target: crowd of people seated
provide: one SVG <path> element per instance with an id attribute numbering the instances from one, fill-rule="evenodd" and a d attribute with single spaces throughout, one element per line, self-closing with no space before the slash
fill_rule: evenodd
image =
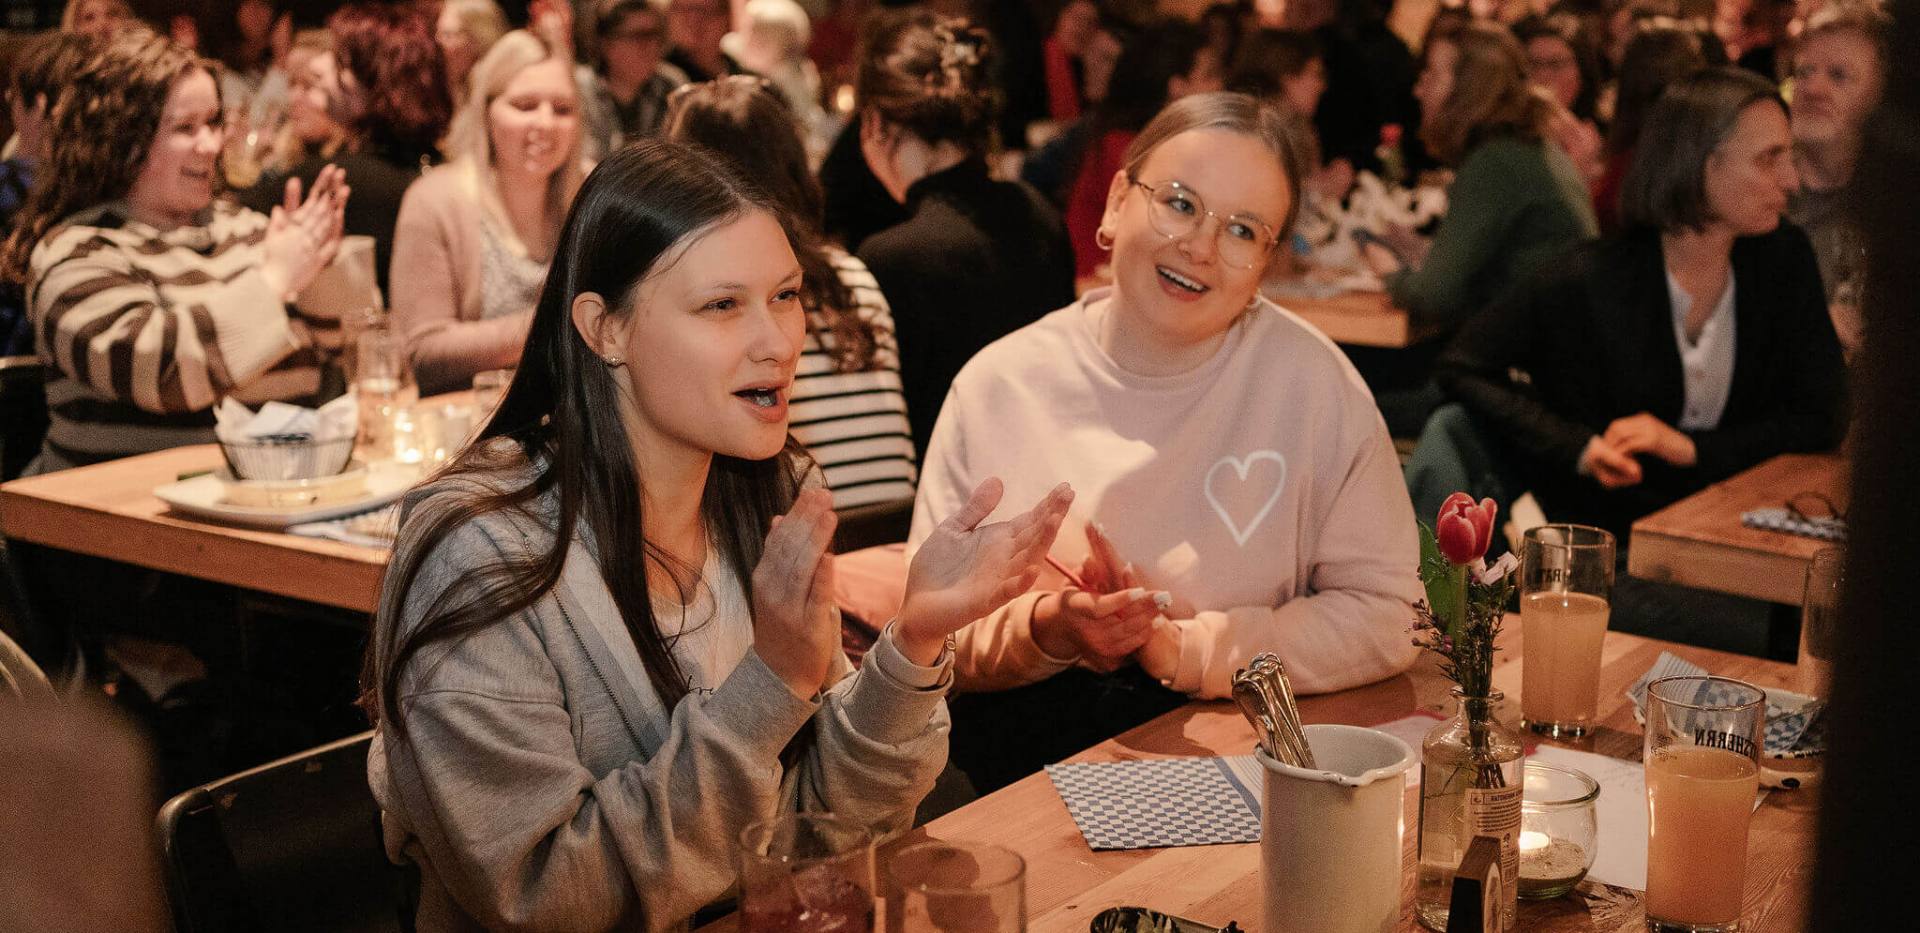
<path id="1" fill-rule="evenodd" d="M 1791 5 L 1612 0 L 1446 5 L 1339 0 L 1167 10 L 1093 0 L 1015 4 L 846 0 L 569 0 L 233 4 L 231 22 L 143 22 L 123 0 L 70 0 L 59 25 L 17 45 L 5 87 L 11 136 L 0 163 L 0 351 L 41 361 L 50 426 L 30 472 L 57 471 L 212 439 L 218 402 L 322 404 L 348 391 L 343 322 L 382 306 L 425 395 L 467 389 L 483 371 L 514 372 L 473 442 L 407 495 L 358 687 L 376 732 L 370 775 L 392 857 L 422 870 L 419 928 L 673 926 L 728 891 L 732 845 L 743 824 L 775 810 L 825 809 L 897 830 L 951 760 L 976 792 L 995 789 L 1193 698 L 1219 698 L 1255 652 L 1277 652 L 1303 694 L 1374 683 L 1411 665 L 1420 521 L 1457 489 L 1510 506 L 1528 492 L 1548 517 L 1628 533 L 1634 519 L 1779 454 L 1841 445 L 1865 254 L 1851 211 L 1853 169 L 1888 72 L 1890 20 L 1875 0 L 1807 0 Z M 1267 293 L 1299 270 L 1294 232 L 1301 213 L 1337 211 L 1362 175 L 1445 191 L 1445 215 L 1426 229 L 1387 228 L 1358 246 L 1360 262 L 1430 339 L 1397 351 L 1337 346 Z M 832 540 L 839 510 L 890 504 L 913 514 L 882 616 L 844 619 Z M 843 629 L 865 625 L 859 666 L 842 651 Z M 82 588 L 101 568 L 57 573 Z"/>

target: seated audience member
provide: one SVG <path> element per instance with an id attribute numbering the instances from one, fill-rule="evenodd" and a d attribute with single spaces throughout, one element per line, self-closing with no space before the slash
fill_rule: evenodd
<path id="1" fill-rule="evenodd" d="M 597 152 L 610 152 L 626 143 L 655 134 L 664 118 L 668 94 L 689 82 L 686 74 L 662 58 L 666 45 L 668 15 L 665 0 L 603 0 L 595 6 L 593 25 L 594 53 L 598 70 L 589 101 L 589 130 Z"/>
<path id="2" fill-rule="evenodd" d="M 50 369 L 46 388 L 51 424 L 45 445 L 28 472 L 39 473 L 182 445 L 213 441 L 213 407 L 223 396 L 254 404 L 273 399 L 308 401 L 322 388 L 322 363 L 313 348 L 312 330 L 325 324 L 302 314 L 297 299 L 337 251 L 347 190 L 338 169 L 323 172 L 302 202 L 295 184 L 270 217 L 213 200 L 223 133 L 214 64 L 152 34 L 128 33 L 82 63 L 50 115 L 50 135 L 59 140 L 3 254 L 7 275 L 24 273 L 39 357 Z"/>
<path id="3" fill-rule="evenodd" d="M 1330 3 L 1288 4 L 1288 28 L 1313 30 L 1321 45 L 1329 85 L 1314 116 L 1317 135 L 1326 159 L 1345 159 L 1356 168 L 1379 173 L 1383 168 L 1376 154 L 1382 142 L 1382 127 L 1396 124 L 1410 133 L 1421 117 L 1411 93 L 1420 67 L 1407 44 L 1387 26 L 1387 15 L 1392 5 L 1378 0 L 1336 0 Z"/>
<path id="4" fill-rule="evenodd" d="M 408 340 L 421 391 L 431 393 L 465 388 L 478 371 L 515 367 L 568 209 L 585 173 L 581 158 L 581 119 L 571 60 L 533 32 L 515 30 L 498 41 L 471 71 L 472 91 L 455 120 L 448 139 L 449 163 L 429 170 L 406 192 L 396 227 L 392 275 L 392 321 Z"/>
<path id="5" fill-rule="evenodd" d="M 323 29 L 303 30 L 294 37 L 286 59 L 289 82 L 285 122 L 276 136 L 263 163 L 264 173 L 284 177 L 287 172 L 308 159 L 330 157 L 344 146 L 348 138 L 348 130 L 336 120 L 328 86 L 332 81 L 332 35 Z"/>
<path id="6" fill-rule="evenodd" d="M 1079 569 L 1085 589 L 1057 577 L 961 631 L 955 665 L 955 761 L 984 793 L 1195 697 L 1227 697 L 1233 672 L 1265 649 L 1279 653 L 1297 690 L 1314 694 L 1368 683 L 1405 669 L 1415 654 L 1406 637 L 1411 602 L 1419 597 L 1416 528 L 1392 446 L 1370 396 L 1339 350 L 1314 329 L 1260 297 L 1257 287 L 1296 215 L 1301 146 L 1286 115 L 1245 95 L 1214 93 L 1176 100 L 1141 132 L 1111 183 L 1100 239 L 1113 251 L 1114 281 L 981 351 L 955 379 L 926 458 L 908 553 L 964 508 L 971 484 L 1000 475 L 1015 503 L 1064 478 L 1078 491 L 1055 554 Z M 1156 607 L 1154 590 L 1172 595 L 1164 610 Z"/>
<path id="7" fill-rule="evenodd" d="M 667 9 L 668 36 L 671 46 L 665 58 L 692 81 L 700 82 L 727 75 L 747 73 L 745 68 L 722 47 L 721 41 L 730 29 L 732 12 L 729 0 L 670 0 Z"/>
<path id="8" fill-rule="evenodd" d="M 453 111 L 442 56 L 433 34 L 433 21 L 419 7 L 366 0 L 340 8 L 327 21 L 335 42 L 333 54 L 316 56 L 313 67 L 335 109 L 334 118 L 349 129 L 349 143 L 331 156 L 316 155 L 291 168 L 285 175 L 269 174 L 241 196 L 242 203 L 258 211 L 270 207 L 286 177 L 309 185 L 323 167 L 332 164 L 344 169 L 357 195 L 347 209 L 344 232 L 374 238 L 376 275 L 383 291 L 387 288 L 396 223 L 404 194 L 423 169 L 439 161 L 438 146 Z"/>
<path id="9" fill-rule="evenodd" d="M 1860 345 L 1859 290 L 1866 244 L 1848 213 L 1853 171 L 1862 143 L 1867 118 L 1877 107 L 1886 79 L 1891 28 L 1887 15 L 1870 5 L 1825 8 L 1810 19 L 1794 54 L 1792 123 L 1795 165 L 1801 185 L 1790 201 L 1788 216 L 1808 234 L 1820 266 L 1823 283 L 1842 346 L 1850 354 Z"/>
<path id="10" fill-rule="evenodd" d="M 891 311 L 872 273 L 856 258 L 825 241 L 820 229 L 821 191 L 808 170 L 798 124 L 776 91 L 753 77 L 740 77 L 690 86 L 673 97 L 664 131 L 668 138 L 694 144 L 723 157 L 741 176 L 752 179 L 784 209 L 794 233 L 794 251 L 805 273 L 802 300 L 807 312 L 807 331 L 802 356 L 789 394 L 790 432 L 822 470 L 836 508 L 913 499 L 916 479 L 915 452 L 900 376 L 899 354 Z"/>
<path id="11" fill-rule="evenodd" d="M 62 93 L 71 85 L 76 67 L 93 54 L 98 42 L 84 32 L 52 31 L 35 38 L 14 61 L 12 75 L 5 89 L 10 119 L 15 131 L 14 150 L 0 164 L 0 231 L 11 231 L 50 153 L 51 115 Z M 0 274 L 0 356 L 31 354 L 34 343 L 25 304 L 24 281 Z"/>
<path id="12" fill-rule="evenodd" d="M 362 683 L 377 729 L 367 764 L 390 856 L 422 871 L 416 927 L 423 933 L 486 928 L 672 930 L 735 886 L 734 852 L 746 824 L 796 811 L 827 811 L 885 833 L 905 829 L 945 759 L 951 632 L 1028 586 L 1072 496 L 1061 486 L 1011 522 L 975 527 L 1002 499 L 991 481 L 925 545 L 909 572 L 904 605 L 856 673 L 843 655 L 833 593 L 833 510 L 788 436 L 785 390 L 803 350 L 802 272 L 775 204 L 693 147 L 647 140 L 616 151 L 584 182 L 535 316 L 524 365 L 477 442 L 406 500 Z"/>
<path id="13" fill-rule="evenodd" d="M 917 450 L 922 454 L 954 375 L 981 348 L 1073 299 L 1073 257 L 1060 217 L 1032 187 L 991 179 L 985 159 L 995 118 L 987 77 L 987 37 L 964 22 L 913 10 L 889 12 L 871 35 L 856 87 L 861 150 L 869 167 L 894 200 L 906 206 L 908 220 L 865 239 L 856 253 L 874 275 L 893 312 L 901 350 L 900 367 Z"/>
<path id="14" fill-rule="evenodd" d="M 1107 261 L 1105 253 L 1095 241 L 1095 232 L 1101 221 L 1111 179 L 1120 168 L 1132 139 L 1167 103 L 1187 95 L 1222 90 L 1223 65 L 1199 28 L 1183 22 L 1171 21 L 1148 25 L 1126 41 L 1104 98 L 1096 105 L 1082 132 L 1076 133 L 1078 150 L 1067 190 L 1065 218 L 1075 257 L 1076 278 L 1091 276 Z"/>
<path id="15" fill-rule="evenodd" d="M 817 70 L 807 56 L 811 24 L 805 9 L 794 0 L 748 0 L 742 7 L 742 30 L 724 37 L 722 45 L 748 71 L 765 77 L 785 101 L 802 130 L 811 152 L 817 139 L 822 139 L 825 114 L 821 104 L 821 81 Z"/>
<path id="16" fill-rule="evenodd" d="M 1448 210 L 1425 256 L 1397 256 L 1375 245 L 1367 255 L 1386 278 L 1392 300 L 1418 319 L 1451 327 L 1480 310 L 1554 256 L 1596 234 L 1586 186 L 1565 151 L 1542 140 L 1553 105 L 1527 84 L 1525 55 L 1517 41 L 1502 27 L 1476 22 L 1435 40 L 1426 50 L 1426 63 L 1416 90 L 1423 114 L 1422 137 L 1429 151 L 1456 172 L 1447 192 Z"/>
<path id="17" fill-rule="evenodd" d="M 1560 109 L 1549 119 L 1549 137 L 1569 155 L 1585 180 L 1591 183 L 1604 169 L 1603 143 L 1597 121 L 1597 104 L 1600 74 L 1598 54 L 1575 16 L 1564 13 L 1550 16 L 1529 16 L 1514 24 L 1513 31 L 1526 56 L 1528 79 L 1534 86 L 1548 93 Z"/>
<path id="18" fill-rule="evenodd" d="M 1088 106 L 1086 67 L 1083 58 L 1101 33 L 1100 10 L 1094 0 L 1068 0 L 1057 13 L 1052 31 L 1042 43 L 1042 66 L 1047 95 L 1047 117 L 1062 125 L 1078 120 Z"/>
<path id="19" fill-rule="evenodd" d="M 284 85 L 269 87 L 267 81 L 291 41 L 291 14 L 277 11 L 273 0 L 241 0 L 233 5 L 232 28 L 217 57 L 222 66 L 218 79 L 223 103 L 229 114 L 244 116 L 249 122 L 245 129 L 265 130 L 272 125 L 266 121 L 277 116 L 284 104 Z M 266 100 L 256 100 L 263 92 L 270 97 Z M 243 127 L 231 127 L 236 132 Z"/>
<path id="20" fill-rule="evenodd" d="M 68 0 L 63 11 L 61 30 L 80 33 L 102 42 L 112 39 L 121 28 L 139 24 L 126 0 Z"/>
<path id="21" fill-rule="evenodd" d="M 1605 141 L 1605 163 L 1601 174 L 1592 184 L 1593 209 L 1602 232 L 1610 235 L 1620 229 L 1620 190 L 1629 167 L 1632 163 L 1645 117 L 1663 91 L 1671 85 L 1710 64 L 1700 32 L 1674 25 L 1655 25 L 1644 28 L 1627 43 L 1616 88 L 1613 115 Z"/>
<path id="22" fill-rule="evenodd" d="M 1243 38 L 1227 81 L 1228 89 L 1249 94 L 1280 107 L 1301 125 L 1298 135 L 1306 146 L 1305 157 L 1308 173 L 1302 180 L 1303 211 L 1320 204 L 1338 204 L 1351 188 L 1355 174 L 1352 165 L 1342 158 L 1323 164 L 1321 148 L 1311 120 L 1327 87 L 1327 74 L 1319 44 L 1313 33 L 1262 28 Z"/>
<path id="23" fill-rule="evenodd" d="M 510 28 L 504 13 L 494 0 L 449 0 L 441 8 L 435 27 L 435 39 L 442 52 L 447 83 L 456 107 L 462 105 L 468 93 L 468 78 L 474 66 Z"/>
<path id="24" fill-rule="evenodd" d="M 1496 460 L 1512 467 L 1508 491 L 1531 489 L 1550 519 L 1600 525 L 1623 537 L 1634 519 L 1780 453 L 1831 448 L 1842 436 L 1843 366 L 1821 291 L 1815 258 L 1804 232 L 1780 219 L 1795 183 L 1787 109 L 1771 83 L 1747 71 L 1722 67 L 1680 80 L 1649 111 L 1622 195 L 1624 230 L 1546 267 L 1538 277 L 1471 322 L 1454 339 L 1439 367 L 1439 380 L 1493 442 Z"/>

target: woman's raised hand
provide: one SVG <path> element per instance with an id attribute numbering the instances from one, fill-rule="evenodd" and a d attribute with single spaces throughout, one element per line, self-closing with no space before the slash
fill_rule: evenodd
<path id="1" fill-rule="evenodd" d="M 292 300 L 335 258 L 342 238 L 345 205 L 351 189 L 345 183 L 345 171 L 337 166 L 329 165 L 322 169 L 303 201 L 298 178 L 288 178 L 283 204 L 272 209 L 263 246 L 262 274 L 283 300 Z"/>
<path id="2" fill-rule="evenodd" d="M 801 491 L 789 513 L 775 518 L 760 559 L 752 574 L 754 649 L 769 668 L 786 683 L 796 696 L 810 699 L 821 690 L 829 673 L 834 652 L 842 651 L 841 636 L 834 614 L 834 561 L 828 550 L 837 521 L 827 490 L 816 488 Z"/>
<path id="3" fill-rule="evenodd" d="M 962 508 L 937 526 L 918 551 L 909 569 L 906 592 L 894 630 L 898 645 L 910 660 L 925 665 L 936 659 L 947 636 L 1009 601 L 1032 586 L 1074 495 L 1067 484 L 1057 486 L 1030 509 L 1007 521 L 980 525 L 999 503 L 1005 488 L 998 478 L 990 478 L 981 484 Z"/>

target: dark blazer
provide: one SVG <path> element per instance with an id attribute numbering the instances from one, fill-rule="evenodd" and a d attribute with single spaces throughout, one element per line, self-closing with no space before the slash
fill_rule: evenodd
<path id="1" fill-rule="evenodd" d="M 1074 301 L 1074 258 L 1061 217 L 1040 194 L 1025 184 L 992 180 L 983 161 L 971 159 L 915 182 L 906 193 L 908 220 L 865 239 L 857 254 L 874 275 L 891 308 L 900 350 L 901 375 L 917 452 L 923 458 L 941 406 L 957 372 L 980 348 Z"/>
<path id="2" fill-rule="evenodd" d="M 1593 523 L 1623 534 L 1634 519 L 1780 453 L 1832 448 L 1844 430 L 1844 366 L 1808 238 L 1785 220 L 1771 234 L 1737 239 L 1732 251 L 1736 337 L 1734 372 L 1727 404 L 1715 430 L 1689 432 L 1697 450 L 1697 465 L 1682 469 L 1643 455 L 1644 482 L 1612 492 L 1576 472 L 1586 442 L 1616 419 L 1645 411 L 1676 426 L 1684 405 L 1684 382 L 1658 232 L 1641 228 L 1582 247 L 1467 323 L 1441 358 L 1436 377 L 1449 395 L 1470 409 L 1502 458 L 1521 467 L 1523 477 L 1553 520 Z M 1797 490 L 1782 489 L 1782 501 Z"/>

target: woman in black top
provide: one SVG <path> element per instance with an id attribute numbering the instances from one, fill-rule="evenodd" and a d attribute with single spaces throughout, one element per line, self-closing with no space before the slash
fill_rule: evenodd
<path id="1" fill-rule="evenodd" d="M 278 202 L 287 177 L 299 177 L 308 188 L 326 164 L 343 167 L 356 196 L 346 210 L 344 233 L 374 238 L 377 277 L 383 292 L 387 285 L 392 241 L 403 194 L 425 167 L 439 162 L 438 142 L 448 129 L 453 105 L 444 72 L 443 55 L 435 41 L 433 20 L 413 6 L 364 2 L 342 7 L 327 20 L 335 51 L 317 57 L 314 67 L 320 85 L 329 89 L 335 118 L 353 134 L 345 149 L 330 156 L 317 155 L 290 168 L 285 175 L 270 174 L 239 198 L 245 205 L 265 213 Z"/>
<path id="2" fill-rule="evenodd" d="M 1024 184 L 990 179 L 985 159 L 994 118 L 987 75 L 986 34 L 961 22 L 922 11 L 903 11 L 878 24 L 857 77 L 861 150 L 874 175 L 910 215 L 905 222 L 867 238 L 857 250 L 892 305 L 900 348 L 902 377 L 917 451 L 922 456 L 953 376 L 980 348 L 1073 300 L 1073 257 L 1060 217 L 1041 195 Z"/>
<path id="3" fill-rule="evenodd" d="M 1805 233 L 1779 219 L 1795 181 L 1786 106 L 1768 81 L 1724 67 L 1701 72 L 1669 88 L 1648 117 L 1623 193 L 1624 232 L 1579 250 L 1468 323 L 1442 358 L 1438 380 L 1488 434 L 1500 461 L 1515 465 L 1550 519 L 1597 524 L 1624 535 L 1634 519 L 1780 453 L 1824 449 L 1839 442 L 1843 427 L 1843 364 Z"/>

